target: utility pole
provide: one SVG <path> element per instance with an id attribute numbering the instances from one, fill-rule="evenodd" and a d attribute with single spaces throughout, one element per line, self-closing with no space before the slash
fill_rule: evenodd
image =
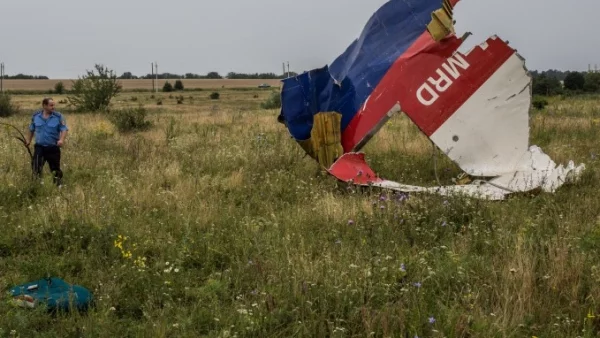
<path id="1" fill-rule="evenodd" d="M 152 88 L 152 92 L 156 91 L 155 90 L 155 86 L 154 71 L 154 63 L 151 63 L 151 74 Z"/>
<path id="2" fill-rule="evenodd" d="M 285 77 L 286 73 L 286 69 L 285 62 L 283 62 L 283 71 L 282 76 Z"/>
<path id="3" fill-rule="evenodd" d="M 290 69 L 289 60 L 287 63 L 287 76 L 289 79 L 290 75 Z"/>
<path id="4" fill-rule="evenodd" d="M 3 93 L 3 86 L 4 70 L 4 62 L 0 63 L 0 93 Z"/>
<path id="5" fill-rule="evenodd" d="M 156 81 L 156 92 L 158 92 L 158 64 L 155 60 L 155 65 L 156 69 L 155 73 Z"/>

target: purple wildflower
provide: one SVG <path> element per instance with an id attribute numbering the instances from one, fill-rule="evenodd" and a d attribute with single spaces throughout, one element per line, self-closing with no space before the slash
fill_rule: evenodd
<path id="1" fill-rule="evenodd" d="M 446 221 L 442 221 L 444 222 L 440 225 L 443 227 L 447 226 L 447 222 Z"/>
<path id="2" fill-rule="evenodd" d="M 408 194 L 406 193 L 400 193 L 397 198 L 398 202 L 402 202 L 408 199 Z"/>
<path id="3" fill-rule="evenodd" d="M 402 272 L 406 272 L 405 264 L 403 263 L 401 263 L 401 265 L 400 269 Z"/>
<path id="4" fill-rule="evenodd" d="M 415 287 L 419 288 L 423 285 L 419 282 L 417 282 L 413 284 Z"/>
<path id="5" fill-rule="evenodd" d="M 354 224 L 354 220 L 350 219 L 349 221 L 348 219 L 348 225 L 353 225 Z"/>
<path id="6" fill-rule="evenodd" d="M 433 317 L 429 317 L 428 320 L 430 324 L 434 324 L 436 321 L 436 319 L 432 316 Z"/>

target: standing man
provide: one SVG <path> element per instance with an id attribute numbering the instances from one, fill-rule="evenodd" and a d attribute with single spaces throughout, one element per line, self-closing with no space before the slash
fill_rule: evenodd
<path id="1" fill-rule="evenodd" d="M 44 166 L 47 161 L 51 171 L 54 175 L 54 182 L 57 186 L 61 186 L 63 174 L 60 168 L 61 148 L 63 146 L 68 130 L 65 120 L 61 113 L 55 111 L 55 101 L 51 98 L 44 98 L 42 102 L 42 110 L 34 113 L 29 128 L 29 132 L 26 145 L 29 146 L 35 133 L 36 139 L 32 164 L 33 173 L 40 177 Z"/>

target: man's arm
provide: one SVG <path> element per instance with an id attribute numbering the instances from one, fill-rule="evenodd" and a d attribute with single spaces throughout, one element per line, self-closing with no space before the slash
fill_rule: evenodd
<path id="1" fill-rule="evenodd" d="M 58 141 L 57 140 L 57 144 L 60 148 L 63 145 L 69 129 L 67 126 L 65 118 L 61 114 L 61 119 L 59 128 L 60 132 L 60 137 Z"/>
<path id="2" fill-rule="evenodd" d="M 26 146 L 29 147 L 33 138 L 35 131 L 34 117 L 33 115 L 30 123 L 29 126 L 29 131 L 26 137 Z"/>
<path id="3" fill-rule="evenodd" d="M 68 132 L 68 130 L 63 130 L 65 131 L 61 131 L 59 140 L 58 140 L 57 144 L 60 148 L 64 143 L 64 141 Z"/>
<path id="4" fill-rule="evenodd" d="M 29 147 L 29 145 L 30 145 L 34 135 L 34 132 L 33 131 L 29 131 L 27 135 L 26 136 L 26 146 Z"/>

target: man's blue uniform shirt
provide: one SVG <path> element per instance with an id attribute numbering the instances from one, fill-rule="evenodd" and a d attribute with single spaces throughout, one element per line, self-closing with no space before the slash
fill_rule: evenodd
<path id="1" fill-rule="evenodd" d="M 43 111 L 38 111 L 32 115 L 32 119 L 29 128 L 30 131 L 35 132 L 37 145 L 46 146 L 56 146 L 57 142 L 60 138 L 60 132 L 68 130 L 65 119 L 60 112 L 53 112 L 46 120 L 43 116 Z"/>

